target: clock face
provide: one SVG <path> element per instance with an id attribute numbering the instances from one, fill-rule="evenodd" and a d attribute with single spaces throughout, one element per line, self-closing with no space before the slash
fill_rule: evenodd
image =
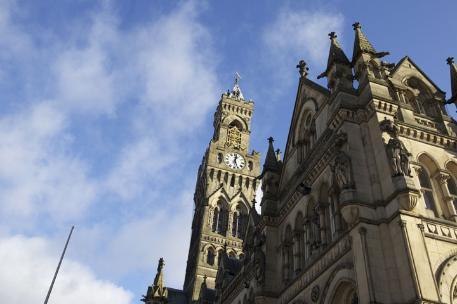
<path id="1" fill-rule="evenodd" d="M 242 169 L 245 165 L 245 161 L 243 157 L 237 153 L 231 152 L 233 153 L 227 153 L 224 158 L 224 161 L 227 166 L 233 169 Z"/>

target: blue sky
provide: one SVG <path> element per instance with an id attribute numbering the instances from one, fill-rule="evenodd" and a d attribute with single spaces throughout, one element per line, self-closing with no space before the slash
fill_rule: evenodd
<path id="1" fill-rule="evenodd" d="M 450 92 L 449 69 L 444 60 L 449 56 L 457 56 L 455 13 L 457 2 L 449 0 L 433 5 L 428 1 L 378 1 L 370 7 L 367 1 L 230 1 L 186 2 L 164 1 L 25 1 L 1 0 L 0 5 L 0 216 L 0 302 L 12 304 L 43 301 L 67 233 L 72 225 L 77 226 L 50 303 L 136 303 L 153 279 L 158 258 L 162 256 L 166 259 L 166 281 L 168 286 L 181 287 L 184 276 L 191 222 L 196 171 L 212 133 L 212 116 L 221 93 L 232 86 L 235 70 L 242 75 L 241 86 L 245 97 L 254 99 L 256 106 L 253 122 L 251 147 L 263 153 L 266 149 L 266 137 L 274 136 L 278 147 L 284 148 L 299 76 L 295 66 L 301 58 L 308 62 L 312 80 L 325 69 L 329 41 L 326 33 L 335 31 L 349 58 L 352 54 L 353 34 L 351 23 L 361 21 L 363 30 L 378 51 L 392 52 L 385 60 L 395 63 L 407 54 L 445 91 Z M 454 116 L 455 106 L 447 108 Z"/>

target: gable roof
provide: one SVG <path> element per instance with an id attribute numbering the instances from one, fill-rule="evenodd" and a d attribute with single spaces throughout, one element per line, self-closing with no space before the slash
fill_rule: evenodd
<path id="1" fill-rule="evenodd" d="M 404 62 L 409 61 L 419 73 L 420 73 L 435 87 L 437 91 L 443 94 L 445 94 L 445 92 L 438 87 L 427 75 L 427 74 L 423 72 L 420 68 L 409 56 L 405 56 L 398 62 L 392 70 L 391 72 L 391 76 L 392 76 L 397 72 Z"/>

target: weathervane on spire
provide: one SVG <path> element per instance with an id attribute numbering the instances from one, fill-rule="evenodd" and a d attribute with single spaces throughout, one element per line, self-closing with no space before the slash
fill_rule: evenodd
<path id="1" fill-rule="evenodd" d="M 234 86 L 231 93 L 230 92 L 230 97 L 237 99 L 245 100 L 244 99 L 244 97 L 239 86 L 239 81 L 241 78 L 241 77 L 238 72 L 235 72 L 235 79 Z"/>

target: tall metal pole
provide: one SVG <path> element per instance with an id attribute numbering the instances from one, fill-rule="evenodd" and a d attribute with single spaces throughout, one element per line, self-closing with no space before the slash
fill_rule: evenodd
<path id="1" fill-rule="evenodd" d="M 74 226 L 73 225 L 69 234 L 64 248 L 60 259 L 56 270 L 52 281 L 46 297 L 44 304 L 47 304 L 51 293 L 58 273 L 62 262 L 68 245 L 70 239 L 73 231 L 74 230 Z"/>

